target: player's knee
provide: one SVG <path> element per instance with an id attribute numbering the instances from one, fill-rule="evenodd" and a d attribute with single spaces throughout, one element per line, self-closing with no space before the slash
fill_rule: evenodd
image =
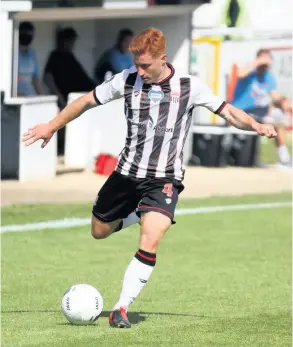
<path id="1" fill-rule="evenodd" d="M 106 239 L 104 238 L 108 237 L 108 233 L 106 232 L 105 228 L 98 227 L 96 226 L 92 226 L 91 233 L 93 237 L 93 238 L 98 239 Z"/>
<path id="2" fill-rule="evenodd" d="M 107 238 L 110 234 L 111 227 L 109 224 L 101 222 L 96 218 L 93 215 L 92 220 L 91 233 L 94 238 L 97 239 L 103 239 Z"/>
<path id="3" fill-rule="evenodd" d="M 94 227 L 92 226 L 91 232 L 92 236 L 96 239 L 103 239 L 107 237 L 108 236 L 104 229 L 99 227 Z"/>
<path id="4" fill-rule="evenodd" d="M 163 236 L 168 229 L 171 224 L 169 217 L 156 212 L 150 212 L 146 213 L 143 213 L 142 218 L 141 233 L 140 248 L 152 253 L 155 253 Z"/>

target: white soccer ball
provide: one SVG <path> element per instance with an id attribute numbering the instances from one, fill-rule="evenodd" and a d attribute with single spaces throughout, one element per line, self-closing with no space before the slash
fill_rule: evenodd
<path id="1" fill-rule="evenodd" d="M 102 296 L 98 290 L 92 286 L 87 284 L 76 284 L 69 288 L 65 293 L 62 300 L 62 310 L 67 320 L 73 324 L 82 325 L 92 324 L 94 322 L 98 319 L 103 309 L 103 300 Z"/>

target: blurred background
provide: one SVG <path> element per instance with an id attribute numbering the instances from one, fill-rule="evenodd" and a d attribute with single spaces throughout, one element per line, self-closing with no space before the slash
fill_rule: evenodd
<path id="1" fill-rule="evenodd" d="M 200 76 L 216 94 L 257 117 L 265 117 L 279 128 L 277 143 L 260 139 L 253 133 L 244 132 L 230 127 L 222 120 L 203 108 L 194 109 L 192 128 L 184 150 L 184 161 L 187 166 L 220 167 L 230 166 L 268 168 L 272 166 L 284 169 L 291 167 L 291 144 L 292 48 L 292 22 L 289 15 L 292 5 L 290 0 L 135 0 L 50 0 L 14 1 L 2 0 L 1 5 L 1 156 L 1 179 L 14 179 L 20 181 L 55 178 L 60 173 L 89 170 L 107 176 L 113 169 L 124 143 L 126 124 L 123 112 L 123 99 L 90 111 L 84 116 L 60 130 L 46 149 L 41 151 L 38 144 L 24 149 L 20 144 L 21 133 L 36 123 L 48 121 L 69 102 L 101 83 L 112 75 L 133 65 L 127 48 L 131 38 L 145 28 L 152 26 L 162 30 L 166 34 L 168 59 L 179 73 Z M 255 72 L 263 70 L 264 84 L 252 80 L 247 84 L 248 92 L 243 86 Z M 281 99 L 278 103 L 273 97 L 276 91 Z"/>

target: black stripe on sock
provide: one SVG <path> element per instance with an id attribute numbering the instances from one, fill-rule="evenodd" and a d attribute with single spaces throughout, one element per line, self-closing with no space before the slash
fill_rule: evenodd
<path id="1" fill-rule="evenodd" d="M 156 262 L 156 254 L 154 253 L 150 253 L 145 251 L 141 249 L 140 249 L 136 252 L 135 257 L 135 258 L 144 264 L 151 266 L 155 266 Z"/>

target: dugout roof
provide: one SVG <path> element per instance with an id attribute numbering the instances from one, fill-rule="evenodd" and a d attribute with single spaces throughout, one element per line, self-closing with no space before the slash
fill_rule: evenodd
<path id="1" fill-rule="evenodd" d="M 66 21 L 87 20 L 104 19 L 127 18 L 143 18 L 166 17 L 178 16 L 186 14 L 190 14 L 200 5 L 182 5 L 178 6 L 155 6 L 147 8 L 107 9 L 98 7 L 64 8 L 42 9 L 34 9 L 29 12 L 19 12 L 14 15 L 14 20 L 19 22 L 22 21 Z"/>

